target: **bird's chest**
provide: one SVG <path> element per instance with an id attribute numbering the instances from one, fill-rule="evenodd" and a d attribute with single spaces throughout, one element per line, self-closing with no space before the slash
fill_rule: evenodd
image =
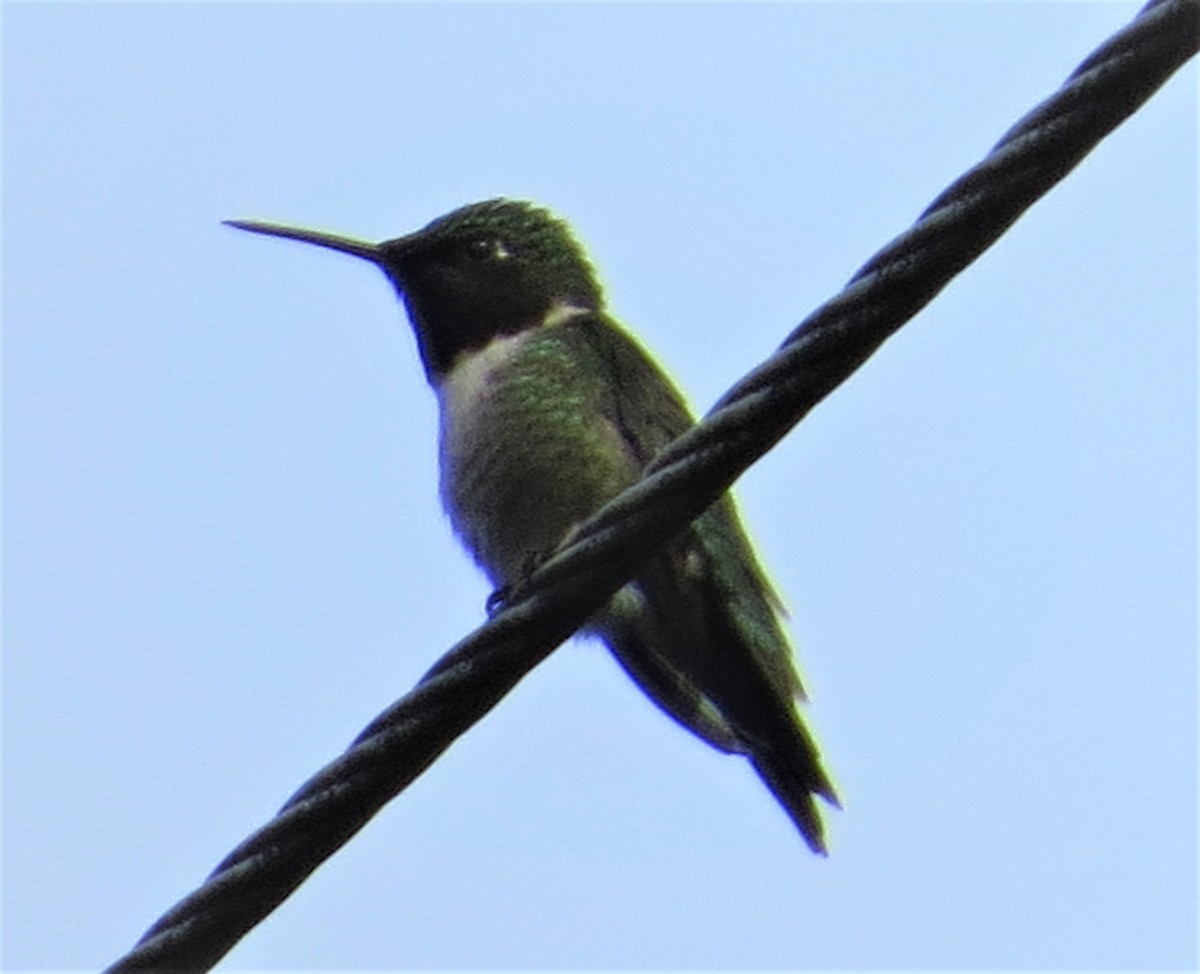
<path id="1" fill-rule="evenodd" d="M 462 359 L 444 379 L 439 392 L 441 419 L 440 467 L 442 499 L 458 534 L 497 584 L 511 584 L 554 549 L 571 527 L 636 479 L 639 471 L 619 430 L 604 413 L 604 376 L 587 375 L 568 344 L 543 329 L 495 339 L 483 349 Z"/>

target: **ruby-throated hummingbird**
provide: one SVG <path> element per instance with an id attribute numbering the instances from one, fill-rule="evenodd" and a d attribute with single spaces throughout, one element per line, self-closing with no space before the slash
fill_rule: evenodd
<path id="1" fill-rule="evenodd" d="M 228 221 L 235 228 L 302 241 L 353 255 L 378 265 L 396 287 L 414 327 L 421 359 L 440 406 L 441 494 L 455 531 L 501 590 L 516 585 L 568 538 L 574 526 L 635 481 L 655 454 L 694 423 L 681 395 L 642 349 L 607 313 L 595 273 L 566 224 L 543 209 L 521 201 L 495 199 L 459 208 L 414 233 L 376 245 L 325 233 L 254 221 Z M 757 561 L 727 494 L 648 562 L 587 626 L 604 640 L 625 670 L 665 712 L 720 751 L 744 754 L 793 819 L 810 848 L 824 853 L 823 827 L 813 796 L 838 803 L 811 736 L 795 710 L 803 693 L 780 622 L 781 605 Z"/>

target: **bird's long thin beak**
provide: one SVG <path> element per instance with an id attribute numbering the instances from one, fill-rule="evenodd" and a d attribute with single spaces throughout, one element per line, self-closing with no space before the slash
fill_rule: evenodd
<path id="1" fill-rule="evenodd" d="M 225 225 L 250 232 L 296 240 L 349 254 L 376 264 L 381 264 L 383 259 L 382 250 L 379 245 L 368 242 L 319 231 L 253 220 L 225 220 Z"/>

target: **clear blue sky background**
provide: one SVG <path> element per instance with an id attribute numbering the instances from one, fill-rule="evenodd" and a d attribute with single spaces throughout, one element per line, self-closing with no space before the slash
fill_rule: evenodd
<path id="1" fill-rule="evenodd" d="M 572 220 L 602 269 L 613 305 L 704 409 L 1138 8 L 1114 4 L 8 4 L 4 8 L 5 545 L 3 967 L 94 969 L 112 960 L 481 617 L 488 586 L 453 541 L 436 500 L 435 415 L 407 325 L 382 275 L 347 258 L 223 229 L 223 217 L 276 218 L 381 240 L 465 202 L 502 193 L 541 200 Z M 1145 968 L 1196 964 L 1196 70 L 1190 66 L 738 484 L 744 512 L 784 594 L 813 699 L 808 711 L 846 800 L 829 818 L 832 857 L 813 858 L 746 765 L 705 748 L 650 706 L 597 645 L 573 641 L 554 655 L 227 958 L 227 970 L 473 968 Z"/>

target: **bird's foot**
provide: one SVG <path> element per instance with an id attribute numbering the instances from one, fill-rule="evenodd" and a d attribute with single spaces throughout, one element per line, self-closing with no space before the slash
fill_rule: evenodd
<path id="1" fill-rule="evenodd" d="M 557 549 L 553 551 L 533 554 L 526 559 L 519 572 L 515 582 L 497 587 L 488 597 L 485 606 L 489 618 L 494 617 L 522 599 L 530 578 L 536 571 Z"/>

